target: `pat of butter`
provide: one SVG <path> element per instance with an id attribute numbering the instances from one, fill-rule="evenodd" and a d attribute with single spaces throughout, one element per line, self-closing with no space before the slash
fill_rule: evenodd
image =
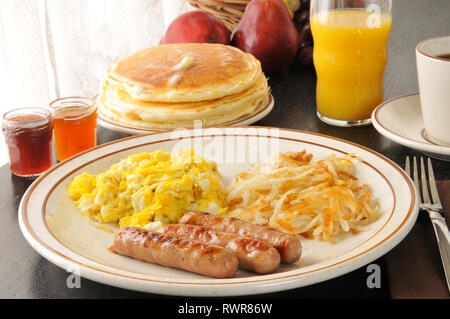
<path id="1" fill-rule="evenodd" d="M 185 56 L 181 61 L 181 62 L 174 66 L 173 69 L 177 71 L 186 69 L 190 67 L 194 64 L 194 58 L 191 56 Z"/>
<path id="2" fill-rule="evenodd" d="M 169 78 L 168 83 L 171 86 L 173 86 L 179 83 L 182 78 L 182 75 L 178 73 L 175 74 Z"/>

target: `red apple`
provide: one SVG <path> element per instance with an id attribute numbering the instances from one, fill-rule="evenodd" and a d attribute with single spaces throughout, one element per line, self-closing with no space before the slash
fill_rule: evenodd
<path id="1" fill-rule="evenodd" d="M 181 15 L 172 22 L 167 29 L 165 35 L 159 44 L 180 43 L 214 43 L 229 44 L 230 36 L 230 32 L 224 24 L 216 17 L 210 13 L 202 11 L 192 11 Z"/>
<path id="2" fill-rule="evenodd" d="M 237 47 L 246 52 L 253 54 L 261 63 L 263 71 L 267 73 L 279 72 L 285 68 L 294 58 L 298 49 L 298 33 L 289 13 L 287 6 L 282 0 L 252 0 L 247 5 L 244 14 L 233 33 L 232 43 Z"/>

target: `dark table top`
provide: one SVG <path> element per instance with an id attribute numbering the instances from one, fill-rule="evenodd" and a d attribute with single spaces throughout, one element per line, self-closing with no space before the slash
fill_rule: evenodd
<path id="1" fill-rule="evenodd" d="M 0 298 L 108 298 L 112 297 L 157 298 L 172 298 L 165 296 L 148 294 L 121 289 L 82 279 L 80 288 L 69 289 L 66 284 L 69 273 L 49 262 L 34 251 L 28 244 L 20 232 L 17 217 L 18 206 L 21 198 L 31 181 L 13 176 L 6 165 L 0 168 L 0 199 L 2 203 L 0 209 L 0 257 Z M 315 73 L 313 69 L 294 65 L 283 73 L 270 76 L 270 83 L 275 101 L 275 108 L 268 116 L 254 125 L 281 127 L 322 133 L 355 142 L 375 150 L 402 166 L 406 155 L 422 155 L 412 150 L 390 141 L 382 136 L 371 126 L 359 128 L 343 128 L 330 126 L 320 121 L 315 115 Z M 417 92 L 418 90 L 414 49 L 419 42 L 425 39 L 450 34 L 450 0 L 395 0 L 393 4 L 393 23 L 389 43 L 389 60 L 385 74 L 385 99 Z M 262 298 L 390 298 L 389 280 L 395 280 L 386 275 L 386 267 L 400 249 L 396 247 L 387 254 L 374 262 L 380 266 L 382 282 L 380 289 L 369 289 L 366 284 L 368 273 L 365 266 L 344 276 L 311 286 L 258 296 Z M 440 180 L 450 179 L 450 163 L 433 159 L 436 178 Z M 98 144 L 128 136 L 98 127 Z M 426 223 L 427 219 L 419 218 L 417 223 Z"/>

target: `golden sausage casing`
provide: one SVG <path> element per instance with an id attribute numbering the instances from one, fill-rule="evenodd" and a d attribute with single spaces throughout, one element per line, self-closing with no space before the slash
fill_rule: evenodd
<path id="1" fill-rule="evenodd" d="M 231 233 L 220 232 L 201 226 L 185 224 L 169 224 L 161 227 L 156 231 L 166 234 L 188 238 L 205 242 L 209 244 L 221 246 L 231 251 L 239 259 L 239 268 L 245 269 L 262 274 L 266 274 L 274 271 L 279 267 L 280 261 L 280 254 L 274 247 L 262 241 L 252 238 Z"/>
<path id="2" fill-rule="evenodd" d="M 231 217 L 222 217 L 199 211 L 192 211 L 183 215 L 179 222 L 184 224 L 201 225 L 216 231 L 234 233 L 242 236 L 246 236 L 267 242 L 278 250 L 280 254 L 282 263 L 292 263 L 296 262 L 300 259 L 302 248 L 300 240 L 296 236 L 284 233 L 273 228 L 249 223 L 239 219 Z"/>
<path id="3" fill-rule="evenodd" d="M 114 237 L 113 245 L 109 248 L 112 252 L 137 259 L 165 266 L 177 268 L 217 278 L 228 278 L 233 276 L 237 270 L 239 261 L 230 251 L 220 246 L 210 245 L 200 241 L 164 234 L 152 232 L 148 232 L 134 227 L 126 227 L 119 230 Z"/>

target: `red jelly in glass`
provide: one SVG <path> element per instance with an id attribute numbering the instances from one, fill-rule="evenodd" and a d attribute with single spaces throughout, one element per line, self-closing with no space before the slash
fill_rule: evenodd
<path id="1" fill-rule="evenodd" d="M 6 113 L 3 117 L 3 122 L 2 129 L 9 152 L 10 164 L 10 168 L 13 174 L 20 176 L 31 177 L 38 176 L 52 166 L 52 143 L 53 117 L 50 109 L 37 107 L 35 108 L 19 108 Z"/>

